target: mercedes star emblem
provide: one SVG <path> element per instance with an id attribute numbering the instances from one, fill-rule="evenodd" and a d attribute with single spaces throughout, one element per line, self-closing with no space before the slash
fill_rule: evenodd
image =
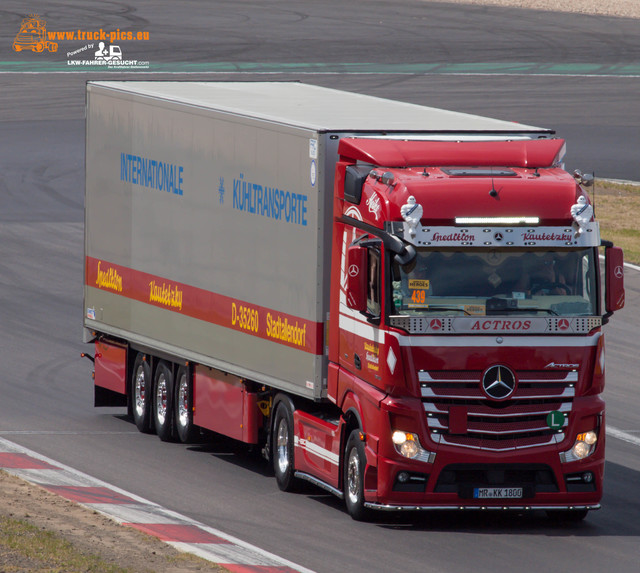
<path id="1" fill-rule="evenodd" d="M 515 391 L 516 381 L 514 373 L 508 368 L 502 365 L 497 365 L 488 369 L 485 373 L 482 380 L 482 388 L 485 394 L 490 398 L 496 400 L 502 400 L 510 396 Z"/>

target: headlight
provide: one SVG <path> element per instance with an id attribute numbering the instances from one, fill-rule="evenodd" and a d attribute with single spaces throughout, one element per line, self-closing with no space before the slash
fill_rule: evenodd
<path id="1" fill-rule="evenodd" d="M 562 462 L 571 462 L 583 459 L 591 455 L 595 450 L 598 437 L 596 431 L 589 431 L 577 435 L 574 444 L 570 450 L 560 453 L 560 458 Z"/>
<path id="2" fill-rule="evenodd" d="M 435 453 L 423 449 L 416 434 L 400 431 L 394 431 L 392 435 L 392 441 L 397 452 L 404 457 L 421 461 L 432 463 L 435 459 Z"/>

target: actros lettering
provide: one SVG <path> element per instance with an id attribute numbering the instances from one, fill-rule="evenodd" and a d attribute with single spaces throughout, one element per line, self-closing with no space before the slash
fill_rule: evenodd
<path id="1" fill-rule="evenodd" d="M 476 320 L 470 330 L 485 331 L 497 330 L 526 331 L 531 328 L 531 320 Z"/>

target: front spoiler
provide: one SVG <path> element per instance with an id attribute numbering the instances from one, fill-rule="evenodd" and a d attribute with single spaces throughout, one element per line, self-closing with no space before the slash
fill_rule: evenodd
<path id="1" fill-rule="evenodd" d="M 381 504 L 372 502 L 364 502 L 366 508 L 378 511 L 427 511 L 436 510 L 440 511 L 447 510 L 474 511 L 526 511 L 543 510 L 547 511 L 566 510 L 574 511 L 587 510 L 600 510 L 601 504 L 577 505 L 551 505 L 501 506 L 494 505 L 478 506 L 452 505 L 430 506 L 402 505 Z"/>

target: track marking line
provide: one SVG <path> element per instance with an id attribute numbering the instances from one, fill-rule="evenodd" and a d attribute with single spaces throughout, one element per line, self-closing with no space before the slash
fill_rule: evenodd
<path id="1" fill-rule="evenodd" d="M 214 528 L 205 525 L 117 487 L 92 477 L 40 454 L 0 437 L 0 469 L 33 483 L 89 509 L 98 511 L 118 523 L 141 530 L 160 539 L 181 551 L 191 553 L 235 572 L 294 573 L 315 573 L 310 570 L 250 544 Z M 145 521 L 128 521 L 134 516 Z"/>
<path id="2" fill-rule="evenodd" d="M 613 437 L 615 438 L 640 447 L 640 436 L 635 436 L 627 432 L 621 430 L 617 428 L 613 427 L 607 425 L 605 432 L 607 437 Z"/>

